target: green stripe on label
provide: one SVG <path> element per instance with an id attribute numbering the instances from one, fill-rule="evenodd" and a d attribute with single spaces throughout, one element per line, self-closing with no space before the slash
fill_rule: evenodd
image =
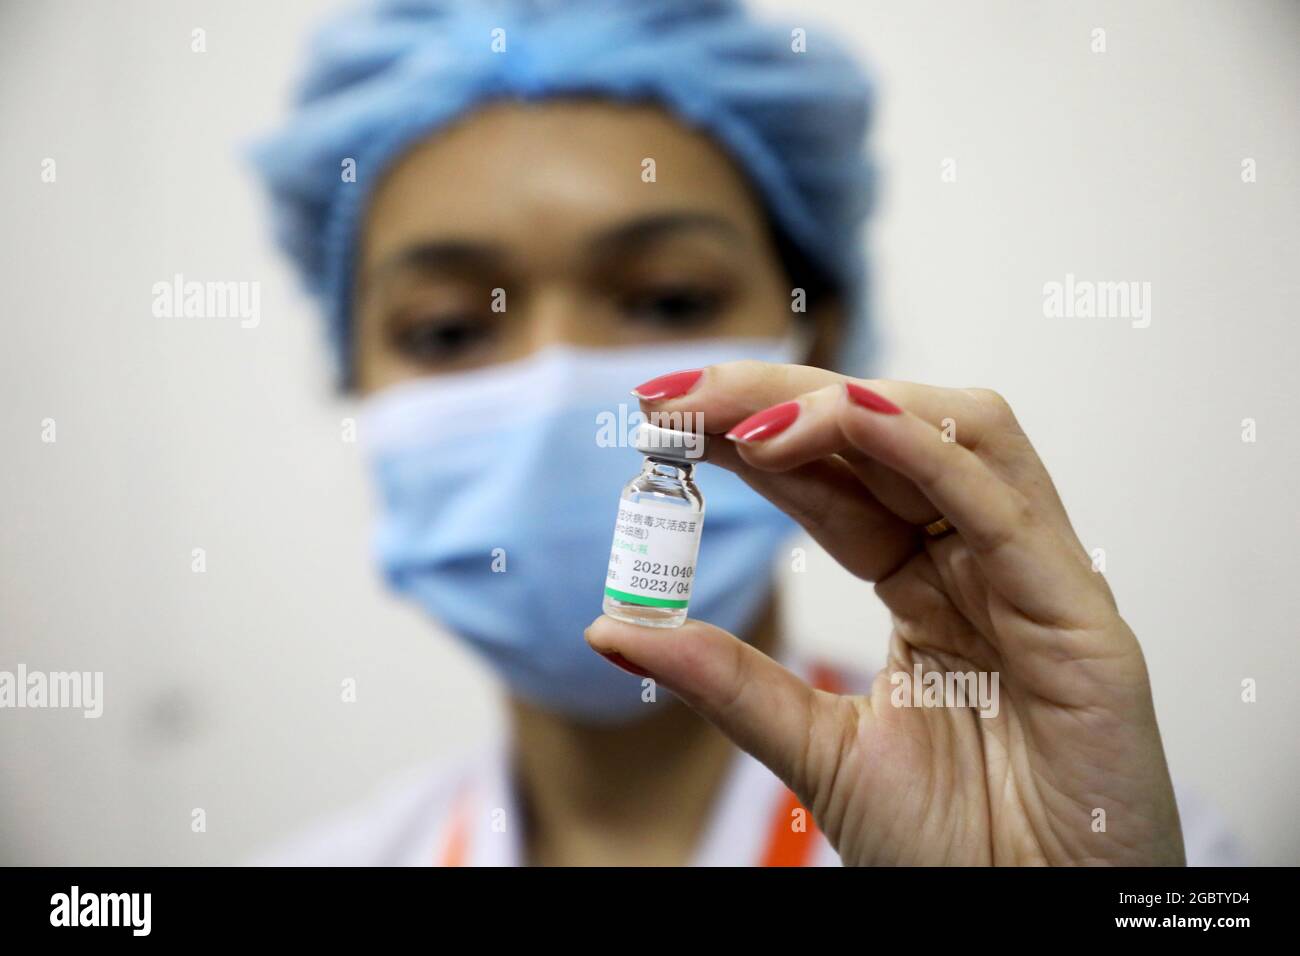
<path id="1" fill-rule="evenodd" d="M 653 607 L 684 608 L 688 606 L 688 602 L 684 600 L 677 600 L 642 596 L 632 594 L 614 589 L 606 586 L 604 594 L 619 600 L 634 604 Z"/>

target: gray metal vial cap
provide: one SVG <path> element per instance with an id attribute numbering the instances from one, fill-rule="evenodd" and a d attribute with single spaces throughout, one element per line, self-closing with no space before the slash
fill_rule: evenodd
<path id="1" fill-rule="evenodd" d="M 647 456 L 691 463 L 706 459 L 707 451 L 707 436 L 702 432 L 684 431 L 667 428 L 643 422 L 634 430 L 633 443 L 636 450 Z"/>

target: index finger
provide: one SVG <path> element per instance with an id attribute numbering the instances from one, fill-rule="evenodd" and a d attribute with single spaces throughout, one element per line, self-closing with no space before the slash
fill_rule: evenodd
<path id="1" fill-rule="evenodd" d="M 856 382 L 880 394 L 939 428 L 946 418 L 962 422 L 961 441 L 977 443 L 993 425 L 989 407 L 967 390 L 942 388 L 904 381 L 856 378 L 819 367 L 773 363 L 746 359 L 664 374 L 634 387 L 630 393 L 639 399 L 644 413 L 692 412 L 701 414 L 706 433 L 722 433 L 756 412 L 836 383 Z"/>

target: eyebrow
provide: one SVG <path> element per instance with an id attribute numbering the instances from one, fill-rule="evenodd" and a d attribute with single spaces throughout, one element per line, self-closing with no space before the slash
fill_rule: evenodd
<path id="1" fill-rule="evenodd" d="M 616 258 L 684 233 L 708 232 L 734 246 L 744 246 L 747 237 L 735 223 L 721 215 L 693 212 L 668 212 L 641 217 L 599 232 L 584 243 L 587 253 L 596 259 Z M 393 273 L 410 269 L 425 273 L 441 271 L 483 271 L 502 268 L 509 258 L 505 250 L 497 243 L 458 239 L 420 241 L 404 247 L 382 261 L 360 278 L 362 289 Z"/>
<path id="2" fill-rule="evenodd" d="M 505 262 L 504 252 L 495 244 L 464 240 L 425 240 L 400 248 L 397 252 L 386 258 L 362 276 L 362 287 L 366 286 L 394 273 L 410 269 L 421 272 L 482 270 L 499 267 Z"/>

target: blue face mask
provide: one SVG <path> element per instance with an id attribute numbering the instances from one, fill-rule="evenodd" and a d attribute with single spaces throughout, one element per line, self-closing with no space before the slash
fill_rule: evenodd
<path id="1" fill-rule="evenodd" d="M 585 644 L 582 630 L 601 613 L 604 580 L 621 487 L 640 470 L 643 457 L 630 446 L 630 433 L 643 416 L 630 388 L 665 372 L 745 358 L 786 363 L 802 358 L 793 339 L 719 339 L 615 349 L 552 346 L 519 361 L 394 385 L 367 399 L 360 426 L 381 499 L 375 542 L 379 564 L 390 587 L 415 600 L 487 659 L 514 693 L 545 708 L 594 721 L 619 721 L 647 715 L 640 680 L 612 667 Z M 743 636 L 770 591 L 773 553 L 796 524 L 732 473 L 704 462 L 695 469 L 707 512 L 689 614 Z"/>

